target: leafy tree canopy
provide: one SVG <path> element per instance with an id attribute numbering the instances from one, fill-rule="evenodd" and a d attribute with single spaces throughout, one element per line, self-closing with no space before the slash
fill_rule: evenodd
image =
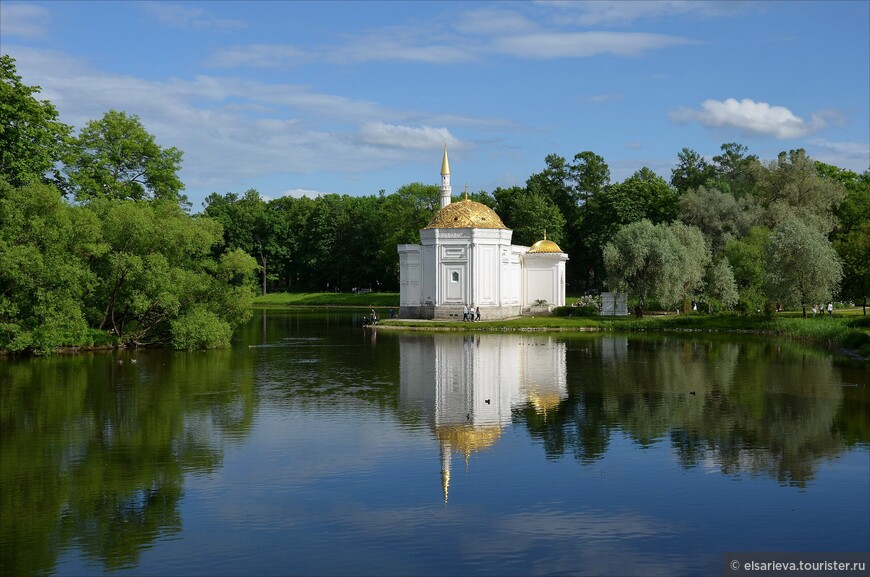
<path id="1" fill-rule="evenodd" d="M 40 92 L 40 87 L 25 85 L 17 74 L 14 59 L 7 55 L 0 55 L 0 176 L 13 186 L 19 186 L 30 183 L 47 182 L 51 180 L 49 176 L 62 156 L 63 146 L 72 131 L 71 127 L 60 122 L 56 108 L 47 100 L 39 100 L 34 96 Z"/>
<path id="2" fill-rule="evenodd" d="M 798 219 L 792 218 L 783 223 L 773 231 L 765 248 L 766 282 L 768 299 L 778 301 L 788 306 L 802 306 L 806 316 L 806 304 L 830 301 L 836 293 L 843 274 L 841 262 L 834 248 L 824 235 Z"/>
<path id="3" fill-rule="evenodd" d="M 139 200 L 161 199 L 184 203 L 188 200 L 181 193 L 184 187 L 177 174 L 181 166 L 182 152 L 174 147 L 162 148 L 146 130 L 136 115 L 129 116 L 124 112 L 110 110 L 99 120 L 90 121 L 72 141 L 64 160 L 67 177 L 65 187 L 79 202 L 99 198 Z"/>

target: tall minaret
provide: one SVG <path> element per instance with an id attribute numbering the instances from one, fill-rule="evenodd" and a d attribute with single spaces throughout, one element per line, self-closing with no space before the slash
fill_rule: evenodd
<path id="1" fill-rule="evenodd" d="M 440 207 L 443 208 L 450 204 L 451 200 L 452 191 L 450 183 L 450 172 L 447 151 L 447 146 L 445 142 L 444 148 L 444 152 L 441 171 L 441 184 Z"/>

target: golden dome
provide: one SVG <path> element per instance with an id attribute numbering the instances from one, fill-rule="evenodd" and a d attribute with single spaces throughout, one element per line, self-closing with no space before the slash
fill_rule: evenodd
<path id="1" fill-rule="evenodd" d="M 501 426 L 496 426 L 474 427 L 467 425 L 449 425 L 436 428 L 436 434 L 439 440 L 448 442 L 453 449 L 467 455 L 471 453 L 483 450 L 495 444 L 501 434 Z"/>
<path id="2" fill-rule="evenodd" d="M 527 253 L 561 253 L 562 251 L 559 246 L 555 243 L 546 239 L 538 241 L 532 245 Z"/>
<path id="3" fill-rule="evenodd" d="M 493 210 L 481 203 L 466 199 L 451 203 L 439 210 L 425 228 L 429 229 L 440 228 L 467 228 L 490 229 L 507 229 L 499 217 Z"/>

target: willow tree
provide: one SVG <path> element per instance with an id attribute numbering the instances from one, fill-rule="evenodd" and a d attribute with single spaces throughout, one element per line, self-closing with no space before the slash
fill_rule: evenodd
<path id="1" fill-rule="evenodd" d="M 648 299 L 654 299 L 664 306 L 673 306 L 690 292 L 700 287 L 709 255 L 697 243 L 701 233 L 692 227 L 661 224 L 656 225 L 645 219 L 623 226 L 603 248 L 603 257 L 608 276 L 608 284 L 611 289 L 627 293 L 638 300 L 635 315 L 641 318 Z"/>
<path id="2" fill-rule="evenodd" d="M 768 298 L 781 302 L 788 306 L 801 306 L 805 318 L 807 303 L 819 303 L 831 300 L 836 292 L 843 275 L 842 265 L 835 249 L 823 234 L 796 218 L 791 218 L 775 229 L 771 235 L 765 249 L 765 279 Z"/>

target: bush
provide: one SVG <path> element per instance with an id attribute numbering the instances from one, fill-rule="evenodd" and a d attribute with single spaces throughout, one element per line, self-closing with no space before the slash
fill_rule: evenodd
<path id="1" fill-rule="evenodd" d="M 230 325 L 213 313 L 201 307 L 197 307 L 181 315 L 171 323 L 172 343 L 175 349 L 190 350 L 229 347 L 232 334 L 232 329 Z"/>
<path id="2" fill-rule="evenodd" d="M 566 306 L 564 307 L 555 307 L 552 311 L 552 316 L 563 317 L 585 317 L 598 316 L 600 313 L 598 306 Z"/>

